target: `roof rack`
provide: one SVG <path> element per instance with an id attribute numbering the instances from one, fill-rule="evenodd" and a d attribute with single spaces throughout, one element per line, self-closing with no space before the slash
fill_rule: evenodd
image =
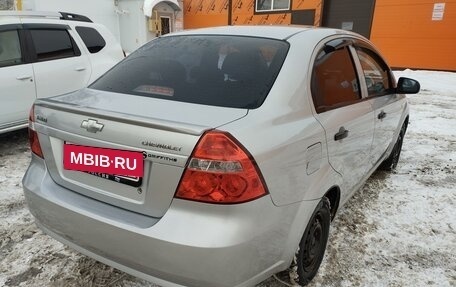
<path id="1" fill-rule="evenodd" d="M 87 17 L 83 15 L 71 13 L 65 12 L 58 12 L 61 14 L 61 18 L 59 19 L 68 20 L 77 21 L 88 22 L 92 22 L 92 20 Z"/>
<path id="2" fill-rule="evenodd" d="M 19 11 L 10 10 L 6 11 L 0 11 L 0 17 L 3 16 L 7 16 L 26 17 L 47 18 L 54 18 L 61 19 L 59 18 L 63 16 L 58 12 L 52 12 L 32 11 Z"/>
<path id="3" fill-rule="evenodd" d="M 27 17 L 38 18 L 52 18 L 66 20 L 76 21 L 89 22 L 93 22 L 88 17 L 81 15 L 73 13 L 63 12 L 53 12 L 31 11 L 13 11 L 10 10 L 6 11 L 0 11 L 0 17 L 3 16 Z"/>

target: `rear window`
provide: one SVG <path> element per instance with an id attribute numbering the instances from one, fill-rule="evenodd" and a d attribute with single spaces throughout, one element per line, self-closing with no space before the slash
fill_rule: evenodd
<path id="1" fill-rule="evenodd" d="M 75 28 L 78 34 L 79 34 L 90 53 L 97 53 L 103 49 L 106 45 L 106 43 L 104 39 L 98 31 L 92 28 L 88 27 L 83 27 L 79 26 Z"/>
<path id="2" fill-rule="evenodd" d="M 288 50 L 288 44 L 283 41 L 262 38 L 226 36 L 175 36 L 160 38 L 152 41 L 137 50 L 90 86 L 94 89 L 176 101 L 226 107 L 256 109 L 263 103 L 279 72 Z"/>

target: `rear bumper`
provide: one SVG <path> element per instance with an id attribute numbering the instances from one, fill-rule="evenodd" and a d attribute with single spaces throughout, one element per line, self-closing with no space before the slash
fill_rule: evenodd
<path id="1" fill-rule="evenodd" d="M 30 166 L 23 180 L 24 192 L 30 210 L 35 217 L 38 225 L 49 235 L 88 256 L 138 277 L 166 286 L 251 286 L 262 281 L 277 271 L 285 269 L 290 263 L 306 224 L 318 201 L 309 201 L 283 207 L 274 206 L 269 196 L 244 204 L 234 205 L 214 205 L 178 200 L 174 200 L 165 215 L 159 219 L 133 213 L 80 195 L 58 185 L 50 178 L 43 160 L 34 157 Z"/>

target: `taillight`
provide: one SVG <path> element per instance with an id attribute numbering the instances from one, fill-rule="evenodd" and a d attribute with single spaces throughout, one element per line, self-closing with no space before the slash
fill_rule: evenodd
<path id="1" fill-rule="evenodd" d="M 34 104 L 30 110 L 29 117 L 29 126 L 28 130 L 29 136 L 29 141 L 31 149 L 32 152 L 38 156 L 42 158 L 43 158 L 43 156 L 37 133 L 34 125 L 35 123 L 34 118 L 35 120 L 34 113 Z"/>
<path id="2" fill-rule="evenodd" d="M 263 178 L 253 158 L 245 148 L 232 136 L 228 133 L 219 131 L 209 131 L 204 134 L 195 148 L 185 171 L 177 189 L 175 197 L 183 199 L 212 203 L 229 204 L 250 201 L 265 195 L 267 191 Z"/>

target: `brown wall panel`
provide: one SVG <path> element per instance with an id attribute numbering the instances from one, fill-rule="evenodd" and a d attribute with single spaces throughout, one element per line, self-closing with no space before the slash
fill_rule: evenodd
<path id="1" fill-rule="evenodd" d="M 362 35 L 368 38 L 370 37 L 371 26 L 372 22 L 373 12 L 375 4 L 375 0 L 325 0 L 324 4 L 322 26 L 341 29 L 344 25 L 353 26 L 349 29 Z"/>
<path id="2" fill-rule="evenodd" d="M 315 20 L 314 25 L 317 26 L 321 26 L 321 17 L 323 4 L 323 0 L 293 0 L 292 3 L 292 10 L 296 11 L 297 10 L 302 10 L 315 9 Z"/>

